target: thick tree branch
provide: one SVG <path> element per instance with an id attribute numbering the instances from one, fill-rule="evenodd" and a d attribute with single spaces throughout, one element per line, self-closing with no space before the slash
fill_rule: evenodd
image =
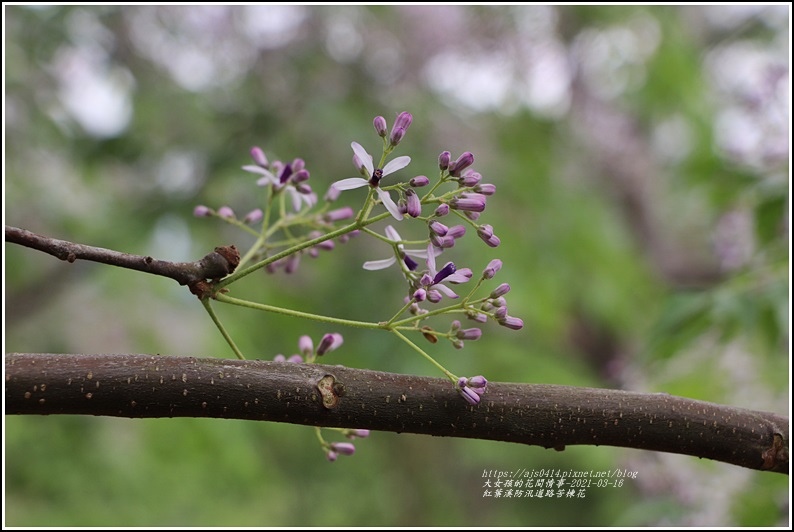
<path id="1" fill-rule="evenodd" d="M 779 415 L 714 404 L 667 395 L 540 384 L 490 383 L 481 403 L 474 408 L 461 398 L 448 380 L 321 365 L 141 355 L 10 354 L 6 356 L 5 414 L 85 414 L 136 418 L 159 417 L 212 417 L 270 421 L 319 426 L 357 428 L 515 442 L 562 450 L 566 445 L 589 444 L 615 446 L 676 453 L 721 461 L 753 469 L 788 473 L 789 420 Z"/>
<path id="2" fill-rule="evenodd" d="M 5 226 L 5 241 L 39 250 L 71 263 L 77 260 L 87 260 L 167 277 L 175 280 L 181 285 L 188 285 L 194 294 L 201 296 L 206 289 L 204 281 L 208 279 L 220 279 L 233 272 L 240 261 L 239 253 L 235 246 L 216 247 L 214 251 L 199 260 L 192 262 L 175 262 L 158 260 L 148 256 L 133 255 L 103 248 L 95 247 L 47 237 L 22 229 L 10 226 Z"/>

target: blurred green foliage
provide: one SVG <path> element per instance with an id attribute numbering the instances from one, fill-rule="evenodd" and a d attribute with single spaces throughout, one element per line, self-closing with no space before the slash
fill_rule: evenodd
<path id="1" fill-rule="evenodd" d="M 511 283 L 510 309 L 527 324 L 519 333 L 488 325 L 482 339 L 459 352 L 439 342 L 432 353 L 454 372 L 502 381 L 539 382 L 658 391 L 785 414 L 789 406 L 788 110 L 788 7 L 383 6 L 5 7 L 5 222 L 58 238 L 171 260 L 195 260 L 217 245 L 234 243 L 244 249 L 251 239 L 217 222 L 191 217 L 194 204 L 231 205 L 240 216 L 259 205 L 263 193 L 239 167 L 249 163 L 248 147 L 259 144 L 271 159 L 305 158 L 318 196 L 335 180 L 352 175 L 350 141 L 377 147 L 371 118 L 410 110 L 415 120 L 397 153 L 412 155 L 411 173 L 434 175 L 440 151 L 474 151 L 477 170 L 498 188 L 481 220 L 493 225 L 503 244 L 493 251 L 471 236 L 453 249 L 455 262 L 478 271 L 496 256 L 506 264 L 497 280 Z M 787 525 L 787 478 L 683 457 L 596 447 L 569 448 L 563 453 L 511 444 L 378 433 L 357 442 L 357 454 L 328 465 L 308 427 L 201 419 L 147 420 L 5 417 L 5 523 L 11 526 L 762 526 Z M 31 250 L 5 246 L 5 352 L 148 352 L 175 355 L 232 356 L 194 297 L 170 281 L 87 263 L 64 264 Z M 403 290 L 388 271 L 364 272 L 359 265 L 388 251 L 363 236 L 303 264 L 294 276 L 255 274 L 232 286 L 235 296 L 353 319 L 392 315 Z M 482 498 L 482 471 L 520 469 L 635 469 L 639 478 L 620 489 L 593 489 L 584 500 Z M 262 359 L 295 352 L 299 335 L 332 333 L 319 324 L 221 306 L 218 313 L 245 354 Z M 326 362 L 387 371 L 435 375 L 432 367 L 391 337 L 367 331 L 343 330 L 345 345 Z M 338 202 L 356 205 L 360 197 L 350 191 Z"/>

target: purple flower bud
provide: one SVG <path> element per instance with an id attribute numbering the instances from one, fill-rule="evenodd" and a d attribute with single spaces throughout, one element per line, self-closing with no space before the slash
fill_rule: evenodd
<path id="1" fill-rule="evenodd" d="M 472 171 L 468 171 L 461 177 L 460 184 L 465 187 L 475 187 L 481 181 L 482 177 L 478 172 Z"/>
<path id="2" fill-rule="evenodd" d="M 458 239 L 464 236 L 466 232 L 466 227 L 463 225 L 455 225 L 450 228 L 446 236 L 450 236 L 455 239 Z"/>
<path id="3" fill-rule="evenodd" d="M 286 357 L 282 354 L 278 354 L 274 357 L 273 361 L 276 362 L 286 362 Z"/>
<path id="4" fill-rule="evenodd" d="M 483 272 L 483 279 L 492 279 L 495 275 L 495 273 L 499 271 L 502 267 L 502 261 L 498 259 L 492 259 L 486 267 Z"/>
<path id="5" fill-rule="evenodd" d="M 348 429 L 347 436 L 352 439 L 356 437 L 361 438 L 365 438 L 369 436 L 371 431 L 367 429 Z"/>
<path id="6" fill-rule="evenodd" d="M 487 379 L 481 375 L 477 375 L 479 376 L 472 377 L 468 379 L 468 385 L 476 390 L 484 390 L 487 386 Z"/>
<path id="7" fill-rule="evenodd" d="M 499 324 L 513 330 L 520 330 L 524 325 L 523 321 L 519 318 L 508 316 L 498 321 Z"/>
<path id="8" fill-rule="evenodd" d="M 413 293 L 412 298 L 413 300 L 417 302 L 421 302 L 425 300 L 427 296 L 427 293 L 425 289 L 421 288 L 419 288 Z"/>
<path id="9" fill-rule="evenodd" d="M 489 196 L 494 194 L 496 190 L 496 186 L 493 184 L 479 184 L 475 186 L 474 191 L 484 195 Z"/>
<path id="10" fill-rule="evenodd" d="M 303 363 L 303 359 L 300 355 L 296 354 L 294 354 L 288 358 L 286 362 L 295 363 Z"/>
<path id="11" fill-rule="evenodd" d="M 212 210 L 208 207 L 203 205 L 198 205 L 194 208 L 193 215 L 196 217 L 203 217 L 210 216 Z"/>
<path id="12" fill-rule="evenodd" d="M 293 174 L 294 173 L 299 172 L 305 168 L 305 162 L 303 159 L 299 158 L 295 158 L 291 164 L 291 169 Z"/>
<path id="13" fill-rule="evenodd" d="M 422 175 L 412 178 L 409 182 L 410 187 L 422 187 L 427 186 L 430 182 L 428 177 Z"/>
<path id="14" fill-rule="evenodd" d="M 449 205 L 445 204 L 442 204 L 438 206 L 434 212 L 435 217 L 441 217 L 446 216 L 449 212 Z"/>
<path id="15" fill-rule="evenodd" d="M 343 338 L 341 334 L 337 333 L 330 333 L 324 335 L 317 349 L 317 356 L 321 356 L 334 350 L 341 346 L 343 342 Z"/>
<path id="16" fill-rule="evenodd" d="M 226 206 L 222 206 L 217 210 L 218 215 L 224 218 L 235 218 L 235 215 L 233 211 L 230 207 Z"/>
<path id="17" fill-rule="evenodd" d="M 459 392 L 468 403 L 475 406 L 479 403 L 481 399 L 479 394 L 477 394 L 474 390 L 467 386 L 463 386 L 465 387 L 459 388 Z"/>
<path id="18" fill-rule="evenodd" d="M 337 209 L 328 212 L 323 215 L 323 220 L 330 223 L 352 218 L 355 214 L 354 210 L 351 207 L 348 206 Z"/>
<path id="19" fill-rule="evenodd" d="M 326 457 L 329 462 L 333 462 L 337 460 L 339 454 L 331 450 L 330 450 L 326 452 Z"/>
<path id="20" fill-rule="evenodd" d="M 376 116 L 373 121 L 373 124 L 378 136 L 385 138 L 388 132 L 388 128 L 387 123 L 384 117 L 380 116 Z"/>
<path id="21" fill-rule="evenodd" d="M 347 455 L 353 455 L 355 452 L 355 448 L 354 444 L 345 442 L 335 442 L 330 445 L 331 450 L 337 453 Z"/>
<path id="22" fill-rule="evenodd" d="M 468 329 L 461 329 L 456 332 L 456 337 L 461 340 L 476 340 L 480 338 L 483 332 L 478 328 L 470 328 Z"/>
<path id="23" fill-rule="evenodd" d="M 406 131 L 404 128 L 398 128 L 396 127 L 392 129 L 390 140 L 390 146 L 394 146 L 398 145 L 405 135 Z"/>
<path id="24" fill-rule="evenodd" d="M 393 129 L 400 128 L 407 130 L 411 124 L 413 118 L 410 112 L 401 112 L 395 120 L 394 124 Z"/>
<path id="25" fill-rule="evenodd" d="M 408 215 L 415 218 L 421 215 L 421 203 L 419 198 L 415 191 L 411 189 L 406 190 L 407 212 Z"/>
<path id="26" fill-rule="evenodd" d="M 250 154 L 255 163 L 259 166 L 266 169 L 269 167 L 269 163 L 262 149 L 258 147 L 251 147 Z"/>
<path id="27" fill-rule="evenodd" d="M 504 297 L 496 297 L 498 298 L 491 299 L 492 304 L 497 307 L 505 307 L 506 305 L 506 301 Z"/>
<path id="28" fill-rule="evenodd" d="M 286 274 L 290 274 L 294 273 L 297 269 L 299 265 L 300 261 L 300 253 L 294 253 L 285 259 L 284 271 Z"/>
<path id="29" fill-rule="evenodd" d="M 510 290 L 510 285 L 507 283 L 502 283 L 490 293 L 490 298 L 499 298 L 507 294 Z"/>
<path id="30" fill-rule="evenodd" d="M 432 303 L 437 303 L 441 301 L 442 299 L 442 294 L 437 290 L 433 289 L 427 291 L 427 300 L 431 302 Z"/>
<path id="31" fill-rule="evenodd" d="M 453 341 L 452 339 L 452 344 L 455 349 L 463 349 L 465 345 L 463 340 L 459 339 L 454 339 Z"/>
<path id="32" fill-rule="evenodd" d="M 299 339 L 298 346 L 300 351 L 305 357 L 309 357 L 313 352 L 313 343 L 311 339 L 308 335 L 302 335 Z"/>
<path id="33" fill-rule="evenodd" d="M 467 317 L 478 323 L 486 323 L 488 319 L 488 317 L 486 314 L 478 312 L 469 312 L 471 313 L 467 313 Z"/>
<path id="34" fill-rule="evenodd" d="M 464 215 L 471 220 L 476 222 L 479 218 L 482 212 L 464 211 Z"/>
<path id="35" fill-rule="evenodd" d="M 433 279 L 428 273 L 424 273 L 421 278 L 419 282 L 421 286 L 425 287 L 430 286 L 433 284 Z"/>
<path id="36" fill-rule="evenodd" d="M 498 307 L 494 312 L 494 316 L 497 320 L 498 321 L 505 319 L 507 316 L 507 307 L 505 306 L 501 306 L 503 307 Z"/>
<path id="37" fill-rule="evenodd" d="M 489 224 L 484 224 L 477 227 L 477 234 L 481 239 L 486 240 L 493 235 L 493 227 Z"/>
<path id="38" fill-rule="evenodd" d="M 433 245 L 441 249 L 448 249 L 454 247 L 455 243 L 455 240 L 451 235 L 441 236 L 435 234 L 431 234 L 430 239 Z"/>
<path id="39" fill-rule="evenodd" d="M 451 153 L 448 151 L 443 151 L 439 156 L 439 167 L 441 171 L 446 170 L 449 168 L 451 157 Z"/>
<path id="40" fill-rule="evenodd" d="M 474 198 L 468 198 L 459 196 L 452 199 L 449 205 L 453 209 L 464 211 L 483 212 L 486 206 L 485 201 Z"/>
<path id="41" fill-rule="evenodd" d="M 495 235 L 492 235 L 488 238 L 483 240 L 489 247 L 493 247 L 494 248 L 499 246 L 501 242 L 501 240 Z"/>
<path id="42" fill-rule="evenodd" d="M 448 233 L 449 229 L 446 225 L 434 220 L 430 222 L 429 227 L 430 231 L 439 236 L 444 236 Z"/>
<path id="43" fill-rule="evenodd" d="M 453 320 L 450 327 L 450 332 L 454 332 L 458 331 L 461 327 L 461 322 L 458 320 Z"/>
<path id="44" fill-rule="evenodd" d="M 449 172 L 451 176 L 455 177 L 459 177 L 462 175 L 462 171 L 472 165 L 474 161 L 474 155 L 470 152 L 464 152 L 458 159 L 449 165 Z"/>
<path id="45" fill-rule="evenodd" d="M 260 209 L 256 209 L 251 211 L 244 217 L 243 222 L 246 223 L 255 223 L 261 220 L 263 216 L 263 211 Z"/>

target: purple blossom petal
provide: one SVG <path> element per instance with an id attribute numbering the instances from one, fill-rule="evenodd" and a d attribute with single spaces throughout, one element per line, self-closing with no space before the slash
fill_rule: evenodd
<path id="1" fill-rule="evenodd" d="M 369 185 L 369 183 L 366 179 L 354 177 L 350 178 L 343 179 L 332 184 L 333 187 L 341 191 L 354 189 Z"/>
<path id="2" fill-rule="evenodd" d="M 380 199 L 389 213 L 397 220 L 399 221 L 403 219 L 403 215 L 400 211 L 398 206 L 391 198 L 388 192 L 383 190 L 379 187 L 376 187 L 376 191 Z"/>

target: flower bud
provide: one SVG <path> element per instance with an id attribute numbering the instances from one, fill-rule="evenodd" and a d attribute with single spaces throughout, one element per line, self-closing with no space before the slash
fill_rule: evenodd
<path id="1" fill-rule="evenodd" d="M 387 123 L 384 117 L 380 116 L 376 116 L 373 122 L 374 127 L 378 135 L 379 136 L 385 138 L 388 132 L 388 128 Z"/>

